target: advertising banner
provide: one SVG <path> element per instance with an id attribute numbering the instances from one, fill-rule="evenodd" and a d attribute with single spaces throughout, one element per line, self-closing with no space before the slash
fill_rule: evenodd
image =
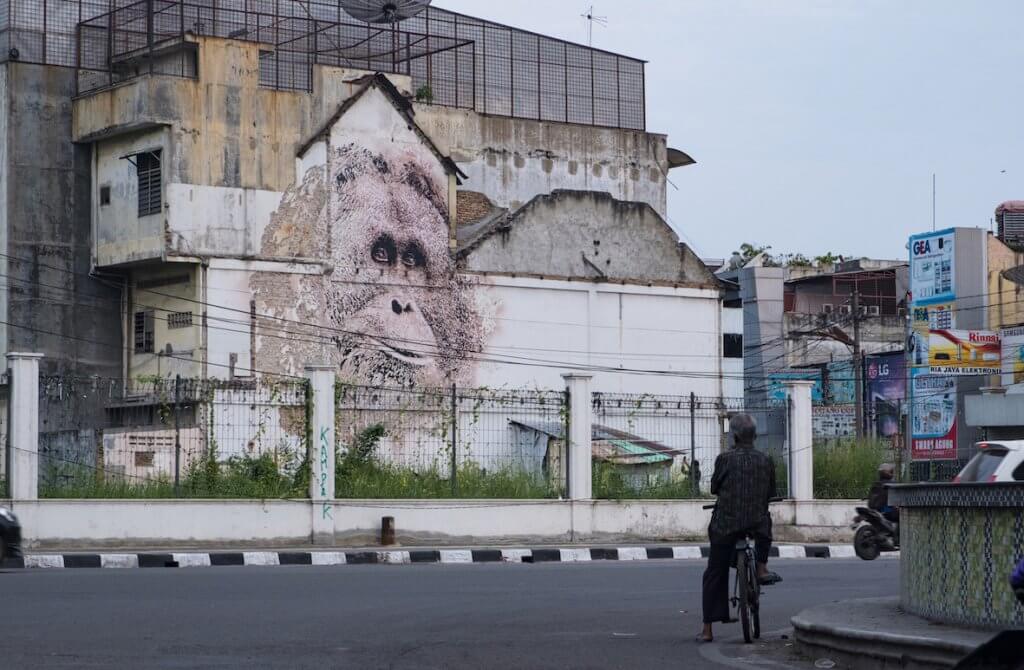
<path id="1" fill-rule="evenodd" d="M 959 376 L 993 374 L 1000 374 L 1002 370 L 1002 359 L 999 334 L 991 331 L 963 330 L 930 330 L 926 339 L 922 336 L 916 344 L 913 359 L 915 368 L 926 367 L 926 374 Z M 922 366 L 918 361 L 926 362 Z"/>
<path id="2" fill-rule="evenodd" d="M 947 230 L 916 235 L 910 238 L 910 286 L 913 305 L 919 305 L 951 301 L 955 299 L 954 242 L 955 230 Z"/>
<path id="3" fill-rule="evenodd" d="M 900 433 L 901 414 L 905 407 L 906 390 L 907 386 L 905 358 L 904 351 L 871 356 L 866 359 L 866 373 L 868 405 L 873 417 L 876 433 L 879 437 L 887 438 Z"/>
<path id="4" fill-rule="evenodd" d="M 851 437 L 856 435 L 856 408 L 852 405 L 823 405 L 812 407 L 812 425 L 813 439 L 831 439 L 843 437 Z"/>
<path id="5" fill-rule="evenodd" d="M 915 371 L 911 378 L 913 413 L 912 426 L 911 459 L 916 460 L 939 460 L 956 458 L 957 407 L 956 378 L 947 376 L 935 376 L 924 374 L 920 371 Z"/>
<path id="6" fill-rule="evenodd" d="M 1015 327 L 1001 330 L 1002 383 L 1003 387 L 1011 387 L 1018 384 L 1024 383 L 1024 327 Z"/>

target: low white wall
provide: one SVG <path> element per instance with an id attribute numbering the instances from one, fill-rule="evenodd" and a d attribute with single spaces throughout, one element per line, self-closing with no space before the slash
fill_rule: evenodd
<path id="1" fill-rule="evenodd" d="M 593 501 L 525 500 L 336 500 L 332 508 L 335 544 L 349 546 L 376 545 L 382 516 L 394 516 L 398 543 L 406 545 L 437 545 L 608 542 L 705 541 L 710 512 L 701 508 L 708 500 Z M 204 500 L 44 500 L 7 503 L 20 518 L 27 548 L 127 547 L 300 546 L 310 543 L 314 510 L 308 501 Z M 855 501 L 786 502 L 772 505 L 776 539 L 783 541 L 822 542 L 845 540 Z"/>
<path id="2" fill-rule="evenodd" d="M 229 545 L 291 545 L 309 543 L 312 516 L 308 502 L 232 500 L 41 500 L 37 501 L 15 501 L 9 504 L 21 522 L 26 547 L 166 547 Z"/>

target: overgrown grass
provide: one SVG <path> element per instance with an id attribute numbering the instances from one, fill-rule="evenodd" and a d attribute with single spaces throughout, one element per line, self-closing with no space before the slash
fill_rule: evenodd
<path id="1" fill-rule="evenodd" d="M 638 486 L 629 481 L 623 474 L 621 468 L 605 462 L 594 462 L 592 468 L 592 494 L 594 498 L 618 500 L 629 499 L 691 499 L 709 497 L 706 493 L 695 494 L 690 480 L 686 477 L 655 481 L 645 485 Z"/>
<path id="2" fill-rule="evenodd" d="M 814 496 L 820 499 L 862 499 L 867 496 L 872 484 L 877 479 L 879 466 L 891 457 L 890 446 L 884 442 L 872 440 L 848 441 L 814 447 Z"/>
<path id="3" fill-rule="evenodd" d="M 557 497 L 558 492 L 529 473 L 508 469 L 486 471 L 473 464 L 464 465 L 457 469 L 454 488 L 448 473 L 432 469 L 420 472 L 410 469 L 370 461 L 360 463 L 342 460 L 336 472 L 336 498 L 384 498 L 405 499 L 420 498 L 429 499 L 452 498 L 509 498 L 513 499 Z"/>
<path id="4" fill-rule="evenodd" d="M 253 498 L 257 499 L 300 498 L 308 496 L 309 469 L 305 464 L 292 468 L 281 468 L 270 453 L 258 456 L 233 458 L 223 464 L 210 457 L 204 458 L 194 464 L 181 479 L 178 496 L 184 498 Z M 44 498 L 82 498 L 93 499 L 110 498 L 115 499 L 128 498 L 147 499 L 176 497 L 173 481 L 169 478 L 139 479 L 128 477 L 105 478 L 103 473 L 83 466 L 78 468 L 64 469 L 58 474 L 45 477 L 39 494 Z"/>

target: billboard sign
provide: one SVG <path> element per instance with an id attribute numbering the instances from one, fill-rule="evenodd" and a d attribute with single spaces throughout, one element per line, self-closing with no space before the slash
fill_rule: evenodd
<path id="1" fill-rule="evenodd" d="M 913 402 L 911 454 L 912 460 L 941 460 L 955 459 L 957 451 L 957 390 L 955 377 L 921 374 L 926 371 L 915 371 L 911 378 Z"/>
<path id="2" fill-rule="evenodd" d="M 910 238 L 910 286 L 913 305 L 919 305 L 953 301 L 955 296 L 954 238 L 956 233 L 952 228 L 947 230 L 916 235 Z"/>
<path id="3" fill-rule="evenodd" d="M 907 385 L 905 359 L 904 352 L 899 352 L 870 356 L 866 360 L 866 374 L 868 399 L 878 437 L 888 438 L 899 433 Z"/>
<path id="4" fill-rule="evenodd" d="M 992 374 L 999 374 L 1002 370 L 1002 359 L 999 334 L 991 331 L 965 330 L 930 330 L 927 339 L 923 338 L 917 343 L 914 356 L 915 368 L 918 360 L 927 360 L 927 373 L 934 375 L 956 375 L 960 376 Z M 926 353 L 919 348 L 926 345 Z"/>
<path id="5" fill-rule="evenodd" d="M 1001 355 L 1002 359 L 1002 385 L 1007 388 L 1024 382 L 1024 327 L 1005 328 L 1000 332 L 1002 343 Z"/>

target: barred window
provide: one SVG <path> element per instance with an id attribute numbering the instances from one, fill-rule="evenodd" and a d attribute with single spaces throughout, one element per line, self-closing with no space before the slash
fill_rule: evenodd
<path id="1" fill-rule="evenodd" d="M 161 149 L 136 154 L 135 159 L 138 178 L 138 213 L 139 217 L 160 213 L 162 203 L 161 194 Z"/>
<path id="2" fill-rule="evenodd" d="M 153 353 L 155 336 L 154 329 L 154 314 L 153 310 L 139 311 L 134 313 L 134 353 Z"/>
<path id="3" fill-rule="evenodd" d="M 178 312 L 168 314 L 167 321 L 169 329 L 177 329 L 189 327 L 192 325 L 192 312 Z"/>

